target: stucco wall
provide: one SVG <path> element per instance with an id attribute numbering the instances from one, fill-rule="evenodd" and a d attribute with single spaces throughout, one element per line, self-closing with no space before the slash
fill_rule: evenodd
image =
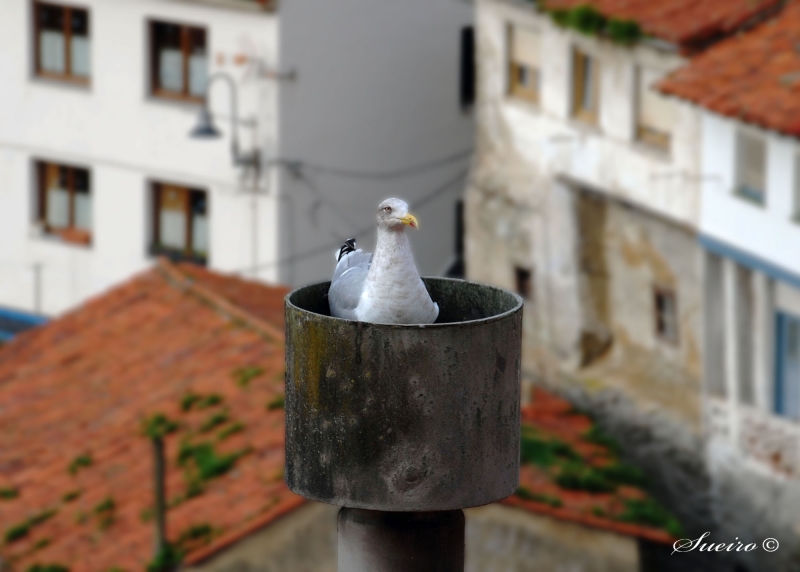
<path id="1" fill-rule="evenodd" d="M 635 141 L 635 65 L 668 72 L 683 63 L 680 57 L 644 43 L 629 49 L 558 27 L 527 3 L 508 0 L 480 0 L 477 12 L 479 83 L 477 152 L 467 195 L 467 265 L 469 277 L 515 289 L 514 266 L 533 270 L 533 293 L 526 306 L 523 367 L 527 378 L 564 394 L 598 419 L 600 426 L 620 442 L 628 457 L 644 469 L 658 498 L 675 509 L 690 532 L 714 527 L 702 436 L 701 386 L 702 362 L 701 311 L 701 255 L 695 236 L 700 220 L 700 111 L 678 103 L 671 154 L 658 153 Z M 511 24 L 539 31 L 542 37 L 541 101 L 538 106 L 507 95 L 507 31 Z M 570 118 L 571 86 L 571 46 L 581 47 L 600 59 L 600 113 L 598 125 L 591 128 Z M 660 339 L 656 333 L 654 285 L 672 289 L 676 294 L 679 335 L 676 344 Z"/>
<path id="2" fill-rule="evenodd" d="M 265 12 L 154 0 L 121 3 L 111 0 L 87 0 L 79 3 L 90 11 L 91 83 L 86 88 L 33 76 L 32 2 L 0 0 L 0 73 L 4 79 L 0 103 L 0 304 L 34 310 L 32 263 L 41 263 L 42 311 L 53 315 L 143 268 L 152 260 L 147 253 L 151 237 L 150 181 L 169 182 L 207 190 L 210 198 L 210 266 L 225 270 L 250 266 L 252 255 L 251 181 L 243 181 L 231 162 L 228 137 L 215 141 L 192 141 L 187 134 L 195 123 L 198 106 L 150 97 L 148 77 L 147 20 L 152 18 L 206 27 L 210 73 L 222 69 L 238 80 L 241 117 L 258 120 L 258 134 L 247 128 L 240 129 L 243 148 L 249 148 L 255 138 L 265 150 L 274 145 L 277 130 L 275 81 L 254 78 L 252 71 L 232 64 L 235 54 L 256 55 L 272 66 L 277 58 L 277 25 L 275 16 Z M 37 236 L 33 229 L 36 212 L 34 160 L 43 160 L 90 168 L 92 179 L 93 240 L 90 248 L 66 244 L 51 236 Z M 268 258 L 275 248 L 274 192 L 258 198 L 259 256 Z M 221 129 L 230 136 L 230 114 L 226 89 L 215 84 L 211 99 Z M 262 278 L 275 277 L 264 271 Z"/>
<path id="3" fill-rule="evenodd" d="M 297 70 L 297 80 L 280 85 L 280 157 L 360 173 L 398 172 L 469 150 L 473 147 L 473 120 L 471 112 L 461 110 L 459 103 L 460 36 L 462 28 L 473 23 L 473 4 L 459 0 L 415 0 L 403 2 L 376 2 L 369 0 L 345 0 L 334 3 L 311 0 L 294 0 L 280 3 L 280 51 L 284 67 Z M 374 225 L 378 202 L 393 195 L 413 202 L 427 201 L 415 211 L 422 230 L 409 232 L 416 259 L 422 274 L 441 274 L 454 253 L 455 202 L 462 193 L 470 159 L 466 153 L 459 159 L 430 169 L 401 176 L 367 178 L 303 169 L 301 179 L 285 169 L 281 171 L 280 251 L 282 259 L 299 260 L 280 265 L 280 280 L 292 284 L 329 279 L 333 268 L 332 250 L 353 235 L 369 250 L 374 246 Z"/>
<path id="4" fill-rule="evenodd" d="M 799 173 L 794 166 L 798 147 L 795 139 L 748 127 L 766 139 L 766 199 L 764 205 L 757 205 L 735 195 L 736 175 L 736 121 L 709 113 L 703 113 L 703 171 L 707 176 L 703 183 L 701 232 L 727 244 L 758 257 L 800 277 L 800 259 L 795 248 L 781 248 L 780 245 L 800 244 L 800 223 L 793 219 L 795 212 Z"/>

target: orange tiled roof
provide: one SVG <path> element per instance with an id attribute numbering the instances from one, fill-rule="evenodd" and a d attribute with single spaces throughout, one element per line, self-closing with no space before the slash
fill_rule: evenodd
<path id="1" fill-rule="evenodd" d="M 67 564 L 72 572 L 119 569 L 140 571 L 152 556 L 153 526 L 144 513 L 152 505 L 152 461 L 150 445 L 141 433 L 143 418 L 158 412 L 182 424 L 177 433 L 166 437 L 167 466 L 168 536 L 173 542 L 187 531 L 205 526 L 207 535 L 188 544 L 187 563 L 197 562 L 251 533 L 304 502 L 283 484 L 284 444 L 284 416 L 281 407 L 267 407 L 283 394 L 282 288 L 268 287 L 188 265 L 173 265 L 163 260 L 158 267 L 142 274 L 57 320 L 19 336 L 0 351 L 0 534 L 5 535 L 16 526 L 28 523 L 27 535 L 0 545 L 0 554 L 22 571 L 35 563 Z M 515 496 L 503 502 L 564 519 L 658 541 L 670 541 L 669 535 L 655 527 L 623 523 L 612 515 L 620 498 L 641 498 L 645 494 L 630 486 L 612 495 L 560 490 L 546 471 L 524 465 L 520 481 L 528 490 L 558 498 L 559 506 Z M 604 448 L 582 440 L 591 423 L 587 417 L 574 413 L 567 402 L 537 389 L 533 404 L 522 412 L 525 426 L 568 443 L 585 456 L 602 460 L 610 456 Z M 182 441 L 212 443 L 218 455 L 245 452 L 230 472 L 205 481 L 202 493 L 186 499 L 187 475 L 176 460 Z M 218 395 L 222 402 L 203 408 L 181 408 L 188 391 L 200 396 Z M 220 412 L 228 413 L 228 420 L 203 433 L 203 425 Z M 598 518 L 588 507 L 603 507 L 608 516 Z M 238 422 L 242 430 L 219 439 Z M 18 497 L 3 498 L 7 491 L 18 491 Z"/>
<path id="2" fill-rule="evenodd" d="M 265 406 L 283 393 L 283 342 L 271 336 L 282 331 L 282 299 L 287 290 L 250 283 L 192 267 L 164 263 L 41 328 L 26 332 L 0 350 L 0 535 L 52 510 L 58 511 L 39 524 L 30 525 L 27 535 L 4 545 L 0 536 L 0 554 L 22 571 L 35 562 L 68 564 L 72 572 L 120 569 L 141 570 L 152 556 L 153 525 L 141 516 L 152 503 L 152 460 L 150 444 L 141 434 L 143 417 L 159 412 L 183 424 L 178 433 L 167 437 L 167 498 L 176 505 L 168 511 L 168 533 L 172 541 L 193 526 L 211 526 L 210 543 L 195 542 L 190 557 L 221 547 L 303 502 L 286 488 L 282 476 L 284 457 L 284 417 L 282 408 Z M 247 451 L 231 471 L 206 481 L 203 494 L 181 501 L 188 482 L 175 460 L 182 440 L 192 435 L 193 442 L 212 442 L 218 454 Z M 202 395 L 219 394 L 220 404 L 182 411 L 181 398 L 189 391 Z M 230 419 L 203 434 L 199 428 L 214 415 L 226 411 Z M 82 455 L 92 463 L 70 474 L 69 467 Z M 220 440 L 221 432 L 239 422 L 244 428 Z M 243 388 L 241 368 L 250 368 L 251 381 Z M 18 490 L 16 498 L 3 498 L 3 490 Z M 113 499 L 113 509 L 101 508 L 107 498 Z M 237 314 L 237 303 L 250 311 Z"/>
<path id="3" fill-rule="evenodd" d="M 617 484 L 611 492 L 591 492 L 587 490 L 568 490 L 558 485 L 556 477 L 565 465 L 555 461 L 552 466 L 542 466 L 523 462 L 520 478 L 520 492 L 502 501 L 504 504 L 520 507 L 557 518 L 662 543 L 671 544 L 675 539 L 664 527 L 651 523 L 644 524 L 628 517 L 626 503 L 630 501 L 641 501 L 649 508 L 655 504 L 640 487 L 627 484 Z M 606 444 L 598 443 L 599 439 L 589 437 L 593 424 L 590 418 L 576 411 L 569 402 L 539 388 L 535 388 L 531 402 L 522 412 L 524 442 L 526 433 L 539 442 L 555 443 L 571 455 L 575 455 L 575 463 L 582 467 L 605 467 L 618 464 L 616 453 Z"/>
<path id="4" fill-rule="evenodd" d="M 779 5 L 782 0 L 545 0 L 546 8 L 555 9 L 572 8 L 581 5 L 591 5 L 607 17 L 634 20 L 638 22 L 644 32 L 679 46 L 685 51 L 692 51 L 715 39 L 732 33 L 761 14 Z"/>
<path id="5" fill-rule="evenodd" d="M 686 66 L 673 73 L 658 85 L 662 92 L 689 100 L 719 114 L 732 117 L 770 129 L 800 137 L 800 2 L 795 0 L 789 3 L 780 14 L 746 33 L 722 41 L 694 59 Z"/>

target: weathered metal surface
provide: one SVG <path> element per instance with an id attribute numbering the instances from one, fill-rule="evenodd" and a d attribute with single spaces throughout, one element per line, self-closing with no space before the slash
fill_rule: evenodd
<path id="1" fill-rule="evenodd" d="M 370 324 L 329 317 L 326 297 L 328 282 L 297 289 L 286 297 L 286 481 L 291 489 L 304 497 L 341 506 L 387 511 L 445 511 L 491 503 L 512 494 L 518 486 L 520 413 L 521 298 L 504 290 L 459 280 L 432 278 L 424 281 L 441 312 L 436 324 L 424 326 Z"/>
<path id="2" fill-rule="evenodd" d="M 338 516 L 338 572 L 463 572 L 465 551 L 465 519 L 462 510 L 439 512 L 405 513 L 372 511 L 360 509 L 342 508 Z"/>

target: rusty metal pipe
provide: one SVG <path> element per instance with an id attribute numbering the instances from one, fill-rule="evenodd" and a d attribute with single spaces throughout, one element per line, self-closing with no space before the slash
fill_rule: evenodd
<path id="1" fill-rule="evenodd" d="M 425 285 L 440 308 L 439 320 L 433 325 L 394 325 L 363 323 L 330 317 L 327 301 L 328 282 L 297 289 L 286 297 L 286 482 L 293 491 L 307 498 L 354 509 L 404 513 L 440 513 L 495 502 L 513 493 L 518 486 L 520 427 L 520 375 L 522 299 L 501 289 L 460 280 L 426 277 Z M 371 538 L 377 542 L 414 553 L 408 546 L 424 540 L 423 536 L 410 535 L 410 524 L 425 522 L 419 514 L 392 515 L 344 510 L 340 515 L 340 526 L 360 533 L 352 538 Z M 356 553 L 347 554 L 368 542 L 339 537 L 347 558 L 357 563 Z M 417 552 L 424 553 L 424 542 Z"/>
<path id="2" fill-rule="evenodd" d="M 338 571 L 343 572 L 401 572 L 414 571 L 437 572 L 462 572 L 464 568 L 464 546 L 465 522 L 463 511 L 421 512 L 407 513 L 372 511 L 361 509 L 341 508 L 338 517 Z"/>

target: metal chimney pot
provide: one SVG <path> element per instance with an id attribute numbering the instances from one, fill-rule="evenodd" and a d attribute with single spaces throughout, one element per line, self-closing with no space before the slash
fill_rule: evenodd
<path id="1" fill-rule="evenodd" d="M 339 572 L 398 572 L 408 570 L 463 570 L 463 508 L 487 504 L 512 495 L 518 486 L 520 429 L 520 377 L 522 298 L 495 287 L 446 278 L 425 278 L 426 287 L 440 308 L 439 319 L 433 325 L 397 325 L 362 323 L 330 317 L 327 300 L 328 282 L 297 289 L 286 296 L 286 482 L 293 491 L 307 498 L 344 507 L 339 516 Z M 430 550 L 424 530 L 443 539 L 437 550 Z"/>

